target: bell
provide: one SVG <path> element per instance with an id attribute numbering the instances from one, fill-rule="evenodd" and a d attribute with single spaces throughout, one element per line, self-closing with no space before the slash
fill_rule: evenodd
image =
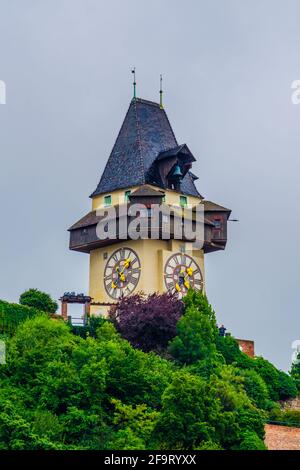
<path id="1" fill-rule="evenodd" d="M 173 174 L 172 172 L 172 177 L 176 177 L 179 178 L 183 176 L 183 175 L 180 168 L 179 164 L 177 164 L 174 169 Z"/>

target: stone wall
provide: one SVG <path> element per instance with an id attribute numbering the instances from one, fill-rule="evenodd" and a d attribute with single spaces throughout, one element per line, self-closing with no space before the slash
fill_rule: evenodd
<path id="1" fill-rule="evenodd" d="M 252 357 L 254 357 L 254 341 L 250 340 L 240 339 L 236 339 L 242 352 L 243 352 L 249 356 Z"/>
<path id="2" fill-rule="evenodd" d="M 295 398 L 291 398 L 287 400 L 283 401 L 280 402 L 281 408 L 284 410 L 293 410 L 300 411 L 300 396 L 299 396 Z"/>
<path id="3" fill-rule="evenodd" d="M 269 451 L 270 450 L 300 450 L 300 428 L 291 427 L 278 425 L 274 425 L 266 424 L 265 427 L 265 443 Z"/>

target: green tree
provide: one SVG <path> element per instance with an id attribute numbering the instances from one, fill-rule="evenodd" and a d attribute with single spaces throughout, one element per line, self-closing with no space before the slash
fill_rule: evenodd
<path id="1" fill-rule="evenodd" d="M 291 375 L 296 385 L 298 391 L 300 391 L 300 352 L 299 352 L 295 361 L 293 362 L 291 370 Z"/>
<path id="2" fill-rule="evenodd" d="M 104 449 L 109 435 L 110 435 L 108 427 L 104 421 L 102 416 L 97 411 L 82 409 L 71 405 L 60 417 L 60 422 L 62 423 L 64 431 L 64 441 L 67 448 L 75 444 L 77 449 L 86 450 L 84 449 L 95 450 Z"/>
<path id="3" fill-rule="evenodd" d="M 124 405 L 120 400 L 113 399 L 112 403 L 115 407 L 113 422 L 115 430 L 113 437 L 108 446 L 111 450 L 129 450 L 138 449 L 140 450 L 149 448 L 149 445 L 153 437 L 153 433 L 159 414 L 159 412 L 150 409 L 144 404 L 134 406 L 128 405 Z"/>
<path id="4" fill-rule="evenodd" d="M 203 441 L 200 446 L 195 448 L 195 450 L 212 451 L 216 451 L 223 450 L 221 446 L 219 444 L 212 441 Z"/>
<path id="5" fill-rule="evenodd" d="M 15 332 L 19 324 L 23 322 L 29 318 L 33 318 L 42 314 L 44 312 L 35 308 L 24 305 L 16 304 L 11 303 L 0 300 L 0 334 L 6 337 L 12 336 Z"/>
<path id="6" fill-rule="evenodd" d="M 32 288 L 26 291 L 20 295 L 19 301 L 21 305 L 25 305 L 31 307 L 33 307 L 39 310 L 44 311 L 48 313 L 55 313 L 58 308 L 57 302 L 52 299 L 50 295 L 41 291 Z"/>
<path id="7" fill-rule="evenodd" d="M 279 388 L 280 385 L 279 380 L 279 375 L 278 371 L 275 366 L 265 359 L 261 357 L 257 357 L 255 360 L 255 368 L 256 372 L 260 375 L 266 384 L 267 388 L 268 388 L 269 396 L 271 400 L 276 401 L 280 399 Z"/>
<path id="8" fill-rule="evenodd" d="M 212 429 L 206 419 L 206 406 L 205 402 L 206 390 L 206 384 L 204 380 L 189 373 L 183 370 L 175 373 L 171 384 L 167 387 L 162 396 L 162 408 L 155 431 L 156 437 L 159 441 L 158 445 L 164 449 L 192 449 L 200 445 L 202 441 L 208 441 L 213 434 Z"/>
<path id="9" fill-rule="evenodd" d="M 30 424 L 22 415 L 15 405 L 15 404 L 8 400 L 6 400 L 0 403 L 0 450 L 59 450 L 64 447 L 59 443 L 54 443 L 49 439 L 41 437 L 34 433 Z"/>
<path id="10" fill-rule="evenodd" d="M 37 409 L 33 415 L 33 419 L 32 429 L 33 433 L 40 437 L 48 438 L 52 441 L 56 441 L 61 442 L 62 438 L 63 427 L 60 422 L 58 416 L 47 410 Z"/>
<path id="11" fill-rule="evenodd" d="M 236 448 L 236 450 L 246 451 L 251 450 L 267 450 L 263 440 L 258 437 L 257 434 L 251 431 L 245 431 L 242 438 L 241 442 Z"/>
<path id="12" fill-rule="evenodd" d="M 233 364 L 241 368 L 254 368 L 254 359 L 248 356 L 240 350 L 239 345 L 235 338 L 228 334 L 224 337 L 219 335 L 216 340 L 216 344 L 218 352 L 223 356 L 225 360 L 228 365 Z"/>
<path id="13" fill-rule="evenodd" d="M 171 362 L 164 359 L 154 353 L 145 353 L 140 350 L 134 348 L 125 340 L 119 337 L 113 325 L 105 324 L 97 330 L 98 342 L 97 340 L 97 347 L 99 355 L 106 360 L 108 371 L 106 381 L 107 400 L 109 401 L 112 397 L 120 400 L 124 403 L 134 405 L 144 403 L 149 407 L 156 408 L 160 406 L 161 402 L 161 396 L 164 390 L 170 382 L 174 370 L 174 366 Z"/>
<path id="14" fill-rule="evenodd" d="M 293 377 L 278 369 L 268 361 L 261 357 L 254 358 L 250 358 L 240 350 L 237 341 L 229 335 L 224 337 L 219 336 L 216 343 L 218 352 L 222 354 L 227 364 L 233 364 L 242 370 L 246 370 L 256 372 L 264 382 L 267 387 L 269 398 L 263 405 L 264 408 L 268 408 L 272 406 L 271 401 L 297 396 L 297 386 Z M 251 389 L 249 382 L 251 376 L 256 378 L 257 386 L 261 389 L 261 381 L 257 380 L 257 375 L 252 374 L 247 374 L 247 381 L 245 382 Z M 252 391 L 255 386 L 255 381 L 252 381 Z"/>
<path id="15" fill-rule="evenodd" d="M 190 290 L 184 300 L 185 306 L 185 313 L 180 319 L 177 324 L 177 336 L 171 342 L 169 346 L 169 351 L 174 358 L 181 363 L 186 364 L 190 364 L 203 359 L 207 358 L 216 354 L 216 347 L 215 343 L 218 335 L 218 331 L 216 323 L 215 314 L 205 295 Z"/>
<path id="16" fill-rule="evenodd" d="M 243 379 L 244 388 L 248 396 L 257 407 L 262 409 L 266 409 L 269 404 L 269 396 L 268 389 L 265 382 L 261 377 L 255 370 L 250 369 L 248 370 L 241 370 L 240 374 Z"/>
<path id="17" fill-rule="evenodd" d="M 208 417 L 211 424 L 215 429 L 214 440 L 220 444 L 225 449 L 230 449 L 234 447 L 239 446 L 243 433 L 247 430 L 254 432 L 261 438 L 264 436 L 264 415 L 255 407 L 246 393 L 243 384 L 243 379 L 236 368 L 231 366 L 220 366 L 218 373 L 212 376 L 210 380 L 206 396 L 207 397 Z"/>
<path id="18" fill-rule="evenodd" d="M 279 386 L 278 391 L 280 400 L 283 400 L 292 397 L 296 397 L 297 395 L 297 387 L 296 383 L 291 376 L 282 371 L 278 371 L 278 376 Z"/>
<path id="19" fill-rule="evenodd" d="M 14 383 L 25 384 L 26 388 L 34 389 L 37 385 L 37 379 L 39 374 L 43 372 L 48 365 L 52 360 L 59 361 L 68 359 L 72 350 L 78 342 L 83 341 L 71 334 L 68 325 L 62 320 L 52 320 L 45 314 L 32 319 L 29 319 L 20 324 L 15 335 L 7 342 L 7 368 Z"/>

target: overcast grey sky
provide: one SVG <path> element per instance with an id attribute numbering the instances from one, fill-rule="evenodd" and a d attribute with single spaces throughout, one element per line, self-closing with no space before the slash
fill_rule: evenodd
<path id="1" fill-rule="evenodd" d="M 90 209 L 89 194 L 95 189 L 132 95 L 130 67 L 137 67 L 138 96 L 158 101 L 159 73 L 164 75 L 165 107 L 179 142 L 188 144 L 197 161 L 192 170 L 199 175 L 198 188 L 205 197 L 231 208 L 240 222 L 230 224 L 228 245 L 225 252 L 206 255 L 207 292 L 219 318 L 235 336 L 255 340 L 257 354 L 262 354 L 281 368 L 289 369 L 292 354 L 291 343 L 300 337 L 299 318 L 299 256 L 298 238 L 300 230 L 299 195 L 300 106 L 291 103 L 291 82 L 300 78 L 300 3 L 296 0 L 151 0 L 0 0 L 0 77 L 7 85 L 7 105 L 0 105 L 0 193 L 1 199 L 0 298 L 15 302 L 24 289 L 35 287 L 47 291 L 57 298 L 66 290 L 88 291 L 88 255 L 68 251 L 68 227 Z"/>

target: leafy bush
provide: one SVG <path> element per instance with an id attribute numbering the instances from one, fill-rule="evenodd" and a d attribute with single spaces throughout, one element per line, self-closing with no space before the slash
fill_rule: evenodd
<path id="1" fill-rule="evenodd" d="M 110 323 L 106 323 L 97 330 L 97 349 L 101 358 L 105 359 L 108 369 L 108 373 L 106 379 L 106 391 L 108 396 L 121 400 L 125 404 L 137 405 L 142 403 L 155 409 L 160 407 L 162 393 L 171 380 L 174 369 L 174 365 L 169 361 L 163 359 L 152 352 L 146 354 L 140 350 L 134 348 L 117 334 L 115 328 Z"/>
<path id="2" fill-rule="evenodd" d="M 108 321 L 108 320 L 103 317 L 99 316 L 91 316 L 88 320 L 86 325 L 83 326 L 79 325 L 70 325 L 72 333 L 76 335 L 80 336 L 85 339 L 89 336 L 93 337 L 95 338 L 97 334 L 97 329 L 103 325 L 104 323 Z"/>
<path id="3" fill-rule="evenodd" d="M 278 389 L 279 399 L 282 400 L 292 397 L 294 397 L 293 398 L 297 396 L 297 387 L 295 382 L 291 376 L 282 371 L 278 371 L 278 375 L 279 385 Z"/>
<path id="4" fill-rule="evenodd" d="M 55 313 L 59 305 L 51 298 L 49 294 L 43 292 L 36 289 L 29 289 L 20 295 L 19 301 L 21 305 L 24 305 L 35 308 L 48 313 Z"/>
<path id="5" fill-rule="evenodd" d="M 266 384 L 259 374 L 254 370 L 242 370 L 241 375 L 243 379 L 243 384 L 246 392 L 248 396 L 258 408 L 265 409 L 268 407 L 269 403 L 268 398 L 269 400 L 269 396 L 268 389 Z"/>
<path id="6" fill-rule="evenodd" d="M 0 300 L 0 333 L 5 334 L 12 335 L 15 331 L 18 325 L 22 322 L 28 318 L 33 318 L 44 313 L 40 311 L 40 310 L 26 306 L 6 302 Z"/>
<path id="7" fill-rule="evenodd" d="M 141 450 L 149 448 L 151 440 L 153 439 L 153 433 L 159 414 L 158 412 L 150 409 L 144 404 L 137 405 L 134 407 L 131 405 L 124 405 L 120 400 L 113 399 L 112 403 L 115 407 L 115 411 L 113 421 L 114 426 L 116 430 L 111 441 L 109 442 L 108 447 L 113 450 Z"/>
<path id="8" fill-rule="evenodd" d="M 239 446 L 243 433 L 247 430 L 254 432 L 261 438 L 264 436 L 264 416 L 258 408 L 254 406 L 250 399 L 246 394 L 243 384 L 243 379 L 238 375 L 238 371 L 235 367 L 229 366 L 221 366 L 217 374 L 213 375 L 210 380 L 207 394 L 207 398 L 209 405 L 209 412 L 211 416 L 211 421 L 214 427 L 214 441 L 218 441 L 224 449 L 231 449 Z"/>
<path id="9" fill-rule="evenodd" d="M 237 448 L 237 450 L 247 451 L 250 450 L 267 450 L 267 449 L 262 439 L 259 438 L 256 433 L 250 431 L 246 431 L 243 435 L 242 441 L 241 442 Z"/>
<path id="10" fill-rule="evenodd" d="M 214 451 L 224 450 L 220 447 L 220 445 L 212 441 L 203 441 L 199 447 L 196 447 L 195 450 Z"/>
<path id="11" fill-rule="evenodd" d="M 281 419 L 282 421 L 287 423 L 293 426 L 297 426 L 300 427 L 300 411 L 296 410 L 287 410 L 283 412 L 282 411 Z"/>
<path id="12" fill-rule="evenodd" d="M 276 408 L 269 413 L 269 418 L 270 422 L 279 423 L 280 423 L 284 425 L 291 426 L 300 427 L 300 411 L 296 410 L 284 410 Z"/>
<path id="13" fill-rule="evenodd" d="M 225 364 L 225 362 L 222 356 L 217 354 L 208 357 L 202 360 L 198 360 L 198 361 L 186 366 L 186 370 L 195 375 L 198 375 L 206 380 L 210 379 L 212 375 L 219 373 L 220 367 Z"/>
<path id="14" fill-rule="evenodd" d="M 172 295 L 168 293 L 161 294 L 163 295 L 155 294 L 149 295 L 148 297 L 138 294 L 128 297 L 122 298 L 117 305 L 110 310 L 109 315 L 115 326 L 125 340 L 126 339 L 135 347 L 147 352 L 153 350 L 163 350 L 167 347 L 168 343 L 176 334 L 176 324 L 183 312 L 183 306 L 182 302 Z"/>
<path id="15" fill-rule="evenodd" d="M 300 351 L 297 356 L 297 359 L 293 362 L 291 370 L 291 375 L 296 385 L 298 391 L 300 391 Z"/>
<path id="16" fill-rule="evenodd" d="M 297 385 L 294 377 L 289 375 L 282 371 L 278 370 L 275 366 L 265 359 L 261 357 L 251 358 L 241 351 L 236 340 L 230 336 L 223 337 L 219 336 L 216 342 L 218 352 L 222 354 L 227 364 L 233 364 L 242 370 L 249 370 L 256 372 L 264 382 L 267 388 L 268 394 L 268 398 L 263 407 L 261 401 L 259 405 L 266 409 L 272 407 L 272 402 L 296 396 L 297 394 Z M 252 385 L 253 387 L 256 381 L 252 381 Z M 253 373 L 251 378 L 254 378 Z"/>
<path id="17" fill-rule="evenodd" d="M 230 335 L 224 336 L 218 336 L 216 340 L 216 344 L 218 352 L 222 354 L 227 364 L 236 364 L 238 367 L 247 369 L 254 368 L 254 360 L 248 356 L 240 350 L 239 345 L 235 338 Z"/>
<path id="18" fill-rule="evenodd" d="M 213 431 L 211 425 L 207 422 L 206 415 L 206 405 L 205 401 L 206 391 L 206 384 L 204 380 L 198 377 L 194 376 L 183 370 L 175 374 L 172 383 L 167 387 L 162 396 L 162 410 L 155 430 L 155 434 L 163 449 L 190 449 L 196 447 L 203 441 L 208 441 Z"/>
<path id="19" fill-rule="evenodd" d="M 279 372 L 274 365 L 265 359 L 261 357 L 257 357 L 255 360 L 255 369 L 258 374 L 262 377 L 266 384 L 268 389 L 270 399 L 277 402 L 280 398 L 280 385 L 279 376 L 280 376 Z"/>

